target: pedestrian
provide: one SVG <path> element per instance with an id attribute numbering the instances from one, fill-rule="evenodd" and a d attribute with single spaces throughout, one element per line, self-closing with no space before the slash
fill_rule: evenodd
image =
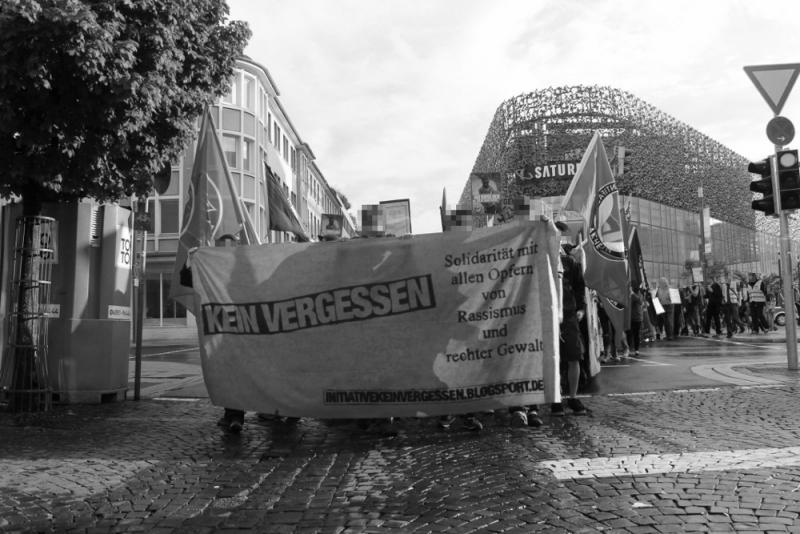
<path id="1" fill-rule="evenodd" d="M 766 297 L 763 282 L 756 273 L 752 272 L 748 274 L 748 282 L 746 286 L 747 298 L 749 304 L 749 308 L 752 332 L 757 335 L 762 329 L 767 334 L 769 326 L 764 315 L 764 310 L 766 302 Z"/>
<path id="2" fill-rule="evenodd" d="M 724 300 L 723 307 L 725 320 L 727 331 L 727 337 L 730 338 L 735 334 L 744 332 L 744 325 L 739 316 L 739 300 L 738 289 L 735 282 L 729 279 L 724 285 Z"/>
<path id="3" fill-rule="evenodd" d="M 598 298 L 596 302 L 597 307 L 599 324 L 602 334 L 603 350 L 600 359 L 601 363 L 611 362 L 619 360 L 618 355 L 615 330 L 607 313 L 603 304 L 602 299 Z"/>
<path id="4" fill-rule="evenodd" d="M 700 291 L 697 284 L 694 284 L 690 287 L 685 288 L 686 294 L 686 314 L 688 327 L 690 327 L 693 335 L 697 336 L 701 334 L 701 329 L 699 316 L 700 300 Z"/>
<path id="5" fill-rule="evenodd" d="M 665 313 L 661 315 L 660 319 L 663 325 L 664 337 L 669 340 L 675 336 L 674 323 L 674 303 L 671 301 L 668 281 L 665 277 L 661 277 L 658 283 L 657 293 L 657 297 L 665 311 Z"/>
<path id="6" fill-rule="evenodd" d="M 225 431 L 233 433 L 240 433 L 244 426 L 245 411 L 238 409 L 225 407 L 222 417 L 217 421 L 217 425 L 223 428 Z M 188 287 L 193 287 L 193 278 L 191 268 L 191 259 L 192 253 L 198 248 L 194 247 L 188 251 L 186 262 L 182 267 L 179 274 L 180 278 L 180 285 Z M 225 234 L 216 239 L 215 246 L 229 247 L 238 245 L 238 237 L 231 234 Z"/>
<path id="7" fill-rule="evenodd" d="M 584 357 L 584 346 L 580 334 L 579 323 L 585 313 L 585 285 L 581 266 L 570 254 L 575 245 L 563 244 L 560 256 L 562 270 L 561 274 L 562 290 L 562 321 L 560 327 L 560 368 L 566 368 L 567 405 L 574 415 L 586 415 L 586 408 L 577 397 L 581 368 L 581 361 Z M 562 402 L 551 403 L 551 416 L 563 416 L 565 412 Z"/>
<path id="8" fill-rule="evenodd" d="M 631 327 L 628 331 L 628 344 L 633 350 L 633 355 L 639 355 L 640 341 L 640 332 L 643 320 L 644 309 L 643 304 L 643 300 L 641 294 L 641 289 L 634 283 L 631 284 L 630 305 Z"/>
<path id="9" fill-rule="evenodd" d="M 796 316 L 799 320 L 800 318 L 800 290 L 796 284 L 793 284 L 794 305 L 795 307 L 796 312 Z"/>
<path id="10" fill-rule="evenodd" d="M 722 288 L 716 276 L 714 277 L 706 292 L 707 296 L 707 302 L 705 319 L 704 324 L 704 334 L 710 333 L 711 323 L 713 320 L 715 332 L 714 338 L 719 338 L 722 333 L 720 318 L 720 314 L 722 309 L 723 299 L 723 295 Z"/>
<path id="11" fill-rule="evenodd" d="M 765 309 L 764 314 L 767 321 L 768 331 L 773 331 L 778 329 L 774 324 L 774 317 L 776 305 L 776 295 L 769 291 L 765 293 L 766 295 Z"/>

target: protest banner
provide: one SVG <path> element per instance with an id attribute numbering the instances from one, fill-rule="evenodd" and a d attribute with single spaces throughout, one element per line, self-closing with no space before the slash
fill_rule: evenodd
<path id="1" fill-rule="evenodd" d="M 550 221 L 538 221 L 510 226 L 400 238 L 375 238 L 333 242 L 202 248 L 193 253 L 192 266 L 196 314 L 204 377 L 212 403 L 222 406 L 279 415 L 330 418 L 430 416 L 560 401 L 558 366 L 558 259 L 560 234 Z"/>

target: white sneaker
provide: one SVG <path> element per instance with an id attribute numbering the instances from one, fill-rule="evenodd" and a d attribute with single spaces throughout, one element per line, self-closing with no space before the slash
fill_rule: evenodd
<path id="1" fill-rule="evenodd" d="M 526 413 L 520 410 L 518 410 L 511 413 L 511 427 L 528 427 L 528 419 Z"/>

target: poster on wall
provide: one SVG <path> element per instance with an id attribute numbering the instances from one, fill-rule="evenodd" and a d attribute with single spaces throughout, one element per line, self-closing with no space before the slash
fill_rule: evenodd
<path id="1" fill-rule="evenodd" d="M 477 172 L 470 175 L 473 203 L 481 206 L 488 211 L 493 206 L 499 203 L 500 199 L 500 173 L 490 172 Z"/>
<path id="2" fill-rule="evenodd" d="M 383 221 L 383 227 L 386 234 L 397 237 L 412 234 L 411 224 L 410 203 L 410 199 L 397 199 L 399 200 L 380 201 L 380 208 Z"/>

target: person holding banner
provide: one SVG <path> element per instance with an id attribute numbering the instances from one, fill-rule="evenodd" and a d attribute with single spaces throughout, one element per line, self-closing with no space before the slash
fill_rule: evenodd
<path id="1" fill-rule="evenodd" d="M 569 254 L 575 246 L 570 244 L 563 244 L 560 256 L 562 268 L 561 278 L 562 282 L 562 303 L 563 317 L 560 327 L 560 349 L 561 369 L 566 368 L 567 405 L 574 415 L 585 415 L 587 411 L 585 407 L 577 397 L 581 369 L 580 365 L 584 355 L 584 347 L 580 331 L 579 324 L 585 313 L 585 285 L 582 266 Z M 551 416 L 563 416 L 565 412 L 561 402 L 551 404 Z"/>

